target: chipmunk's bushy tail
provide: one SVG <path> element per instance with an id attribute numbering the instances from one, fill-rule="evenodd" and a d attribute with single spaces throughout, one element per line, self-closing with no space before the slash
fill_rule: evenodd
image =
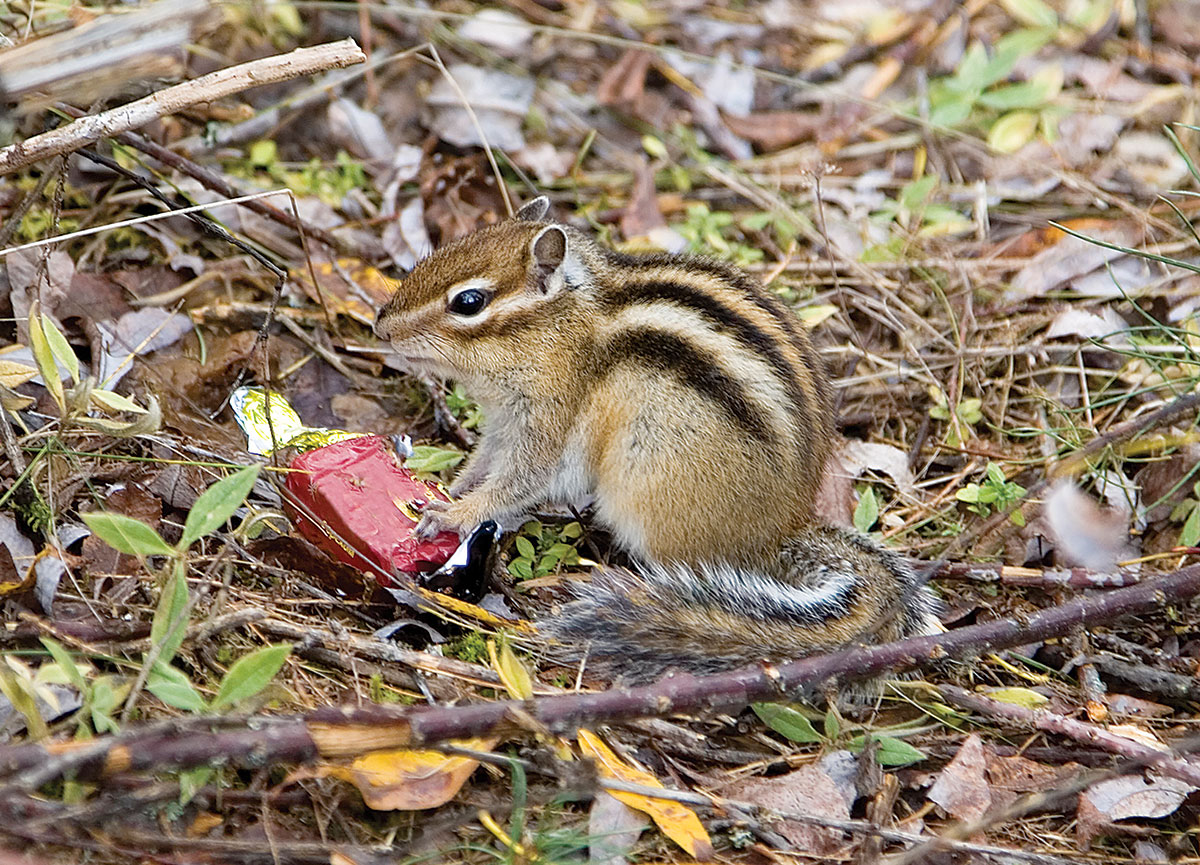
<path id="1" fill-rule="evenodd" d="M 764 660 L 781 661 L 838 649 L 861 641 L 880 642 L 939 631 L 938 602 L 902 558 L 857 535 L 832 528 L 818 527 L 805 530 L 780 555 L 779 566 L 766 573 L 727 565 L 701 566 L 645 566 L 636 571 L 608 567 L 594 573 L 590 582 L 577 584 L 574 599 L 538 625 L 541 632 L 571 647 L 575 657 L 586 656 L 590 665 L 632 683 L 649 681 L 674 668 L 700 674 L 716 672 Z"/>

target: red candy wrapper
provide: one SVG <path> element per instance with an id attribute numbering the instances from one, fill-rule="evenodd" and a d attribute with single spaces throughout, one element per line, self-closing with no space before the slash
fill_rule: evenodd
<path id="1" fill-rule="evenodd" d="M 385 575 L 397 571 L 414 577 L 442 566 L 460 544 L 456 533 L 445 532 L 424 540 L 412 535 L 419 516 L 411 503 L 434 500 L 449 501 L 437 487 L 419 479 L 402 466 L 388 439 L 379 436 L 367 435 L 340 441 L 302 453 L 293 459 L 284 485 L 295 500 L 284 499 L 286 511 L 302 535 L 335 559 L 374 574 L 384 588 L 393 585 Z M 314 522 L 314 518 L 324 521 L 328 530 Z"/>

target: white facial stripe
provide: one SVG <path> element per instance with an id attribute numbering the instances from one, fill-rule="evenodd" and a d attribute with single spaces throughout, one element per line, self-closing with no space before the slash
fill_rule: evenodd
<path id="1" fill-rule="evenodd" d="M 465 290 L 472 289 L 476 289 L 490 292 L 494 290 L 494 283 L 489 277 L 473 277 L 458 283 L 452 285 L 447 293 L 446 302 L 449 303 L 456 295 Z"/>

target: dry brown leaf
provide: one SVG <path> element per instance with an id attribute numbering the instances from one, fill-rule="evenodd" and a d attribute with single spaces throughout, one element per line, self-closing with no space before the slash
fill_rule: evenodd
<path id="1" fill-rule="evenodd" d="M 620 227 L 626 240 L 648 236 L 653 229 L 664 227 L 666 222 L 659 208 L 653 171 L 643 157 L 636 166 L 632 194 L 621 214 Z"/>
<path id="2" fill-rule="evenodd" d="M 748 140 L 761 151 L 772 152 L 805 141 L 812 140 L 826 123 L 822 115 L 793 111 L 767 111 L 743 115 L 723 114 L 724 121 L 733 133 Z"/>
<path id="3" fill-rule="evenodd" d="M 1198 788 L 1177 779 L 1147 775 L 1129 775 L 1102 781 L 1090 787 L 1080 795 L 1077 813 L 1076 836 L 1082 849 L 1087 850 L 1092 840 L 1098 835 L 1122 831 L 1115 821 L 1133 818 L 1162 818 L 1174 813 L 1188 796 Z"/>
<path id="4" fill-rule="evenodd" d="M 929 799 L 956 818 L 972 822 L 979 820 L 987 811 L 992 803 L 991 791 L 985 775 L 986 757 L 982 739 L 976 734 L 971 734 L 964 742 L 952 760 L 942 771 L 928 793 Z"/>
<path id="5" fill-rule="evenodd" d="M 849 820 L 850 810 L 845 797 L 832 777 L 818 765 L 811 764 L 781 776 L 770 778 L 752 778 L 739 781 L 726 787 L 721 793 L 731 798 L 749 801 L 770 809 L 838 820 Z M 817 855 L 832 854 L 844 845 L 842 832 L 794 820 L 784 819 L 771 827 L 798 848 Z"/>

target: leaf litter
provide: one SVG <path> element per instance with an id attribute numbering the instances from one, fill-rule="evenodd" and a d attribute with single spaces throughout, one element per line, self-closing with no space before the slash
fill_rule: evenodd
<path id="1" fill-rule="evenodd" d="M 125 141 L 100 145 L 180 204 L 222 201 L 198 167 L 244 192 L 290 187 L 305 235 L 275 215 L 222 206 L 211 215 L 291 274 L 281 306 L 261 261 L 175 217 L 10 252 L 6 249 L 143 216 L 161 207 L 129 178 L 73 157 L 12 173 L 0 189 L 3 291 L 11 318 L 0 360 L 8 427 L 2 469 L 5 745 L 85 737 L 219 707 L 278 713 L 338 704 L 490 701 L 501 682 L 526 682 L 535 696 L 577 681 L 531 641 L 490 664 L 475 621 L 460 611 L 406 609 L 290 532 L 276 486 L 259 481 L 245 501 L 223 500 L 202 524 L 196 501 L 249 456 L 225 404 L 236 385 L 270 378 L 310 424 L 413 435 L 434 467 L 451 464 L 479 420 L 465 394 L 396 377 L 368 325 L 400 275 L 429 250 L 509 212 L 483 140 L 515 199 L 548 191 L 558 212 L 624 250 L 687 246 L 749 267 L 811 325 L 837 385 L 843 463 L 824 483 L 821 518 L 870 532 L 929 566 L 953 625 L 1028 614 L 1072 596 L 1057 569 L 1150 574 L 1194 563 L 1200 520 L 1196 411 L 1129 435 L 1128 426 L 1197 389 L 1197 277 L 1140 252 L 1195 264 L 1196 182 L 1194 2 L 824 3 L 431 4 L 428 8 L 215 7 L 184 77 L 347 32 L 370 50 L 372 69 L 307 81 L 251 90 L 138 130 L 185 160 L 168 165 Z M 749 713 L 579 731 L 588 746 L 535 731 L 468 744 L 483 756 L 407 750 L 284 772 L 207 767 L 182 773 L 122 775 L 94 786 L 42 790 L 62 805 L 91 798 L 95 810 L 19 836 L 47 859 L 120 861 L 157 855 L 306 862 L 310 844 L 350 861 L 435 850 L 448 861 L 564 861 L 592 844 L 595 861 L 626 861 L 691 854 L 748 862 L 778 846 L 837 858 L 867 853 L 869 813 L 889 854 L 937 839 L 985 862 L 1007 847 L 1042 861 L 1129 862 L 1196 857 L 1194 786 L 1130 763 L 1086 738 L 948 707 L 917 681 L 899 683 L 878 706 L 795 737 Z M 980 689 L 1023 710 L 1091 718 L 1097 696 L 1111 719 L 1155 743 L 1179 744 L 1196 713 L 1161 674 L 1195 677 L 1200 627 L 1193 604 L 922 674 Z M 534 589 L 493 584 L 480 605 L 531 616 L 555 601 L 565 547 L 604 556 L 604 539 L 559 536 L 551 514 L 518 550 L 541 574 Z M 23 47 L 111 13 L 91 2 L 6 9 L 0 34 Z M 637 831 L 580 768 L 588 748 L 656 806 L 660 831 Z M 80 517 L 107 512 L 149 527 L 134 540 L 84 533 Z M 406 617 L 434 644 L 405 648 L 369 636 Z M 106 79 L 82 110 L 119 105 L 130 82 Z M 1004 565 L 988 580 L 931 564 L 943 559 Z M 51 126 L 35 109 L 0 134 L 24 138 Z M 866 733 L 909 748 L 905 765 L 860 742 Z M 1135 668 L 1136 678 L 1086 678 L 1108 658 Z M 151 631 L 175 647 L 160 664 L 148 655 Z M 1047 226 L 1051 221 L 1122 248 L 1102 248 Z M 1072 482 L 1026 497 L 1039 481 L 1067 472 Z M 154 817 L 127 806 L 130 795 L 154 798 Z M 1095 440 L 1106 446 L 1077 464 L 1070 455 Z M 857 773 L 851 782 L 829 768 L 837 755 Z M 31 309 L 45 314 L 40 338 L 27 325 Z M 1063 794 L 1013 817 L 1047 790 Z M 653 799 L 655 783 L 686 801 Z M 89 375 L 113 396 L 88 395 Z"/>

